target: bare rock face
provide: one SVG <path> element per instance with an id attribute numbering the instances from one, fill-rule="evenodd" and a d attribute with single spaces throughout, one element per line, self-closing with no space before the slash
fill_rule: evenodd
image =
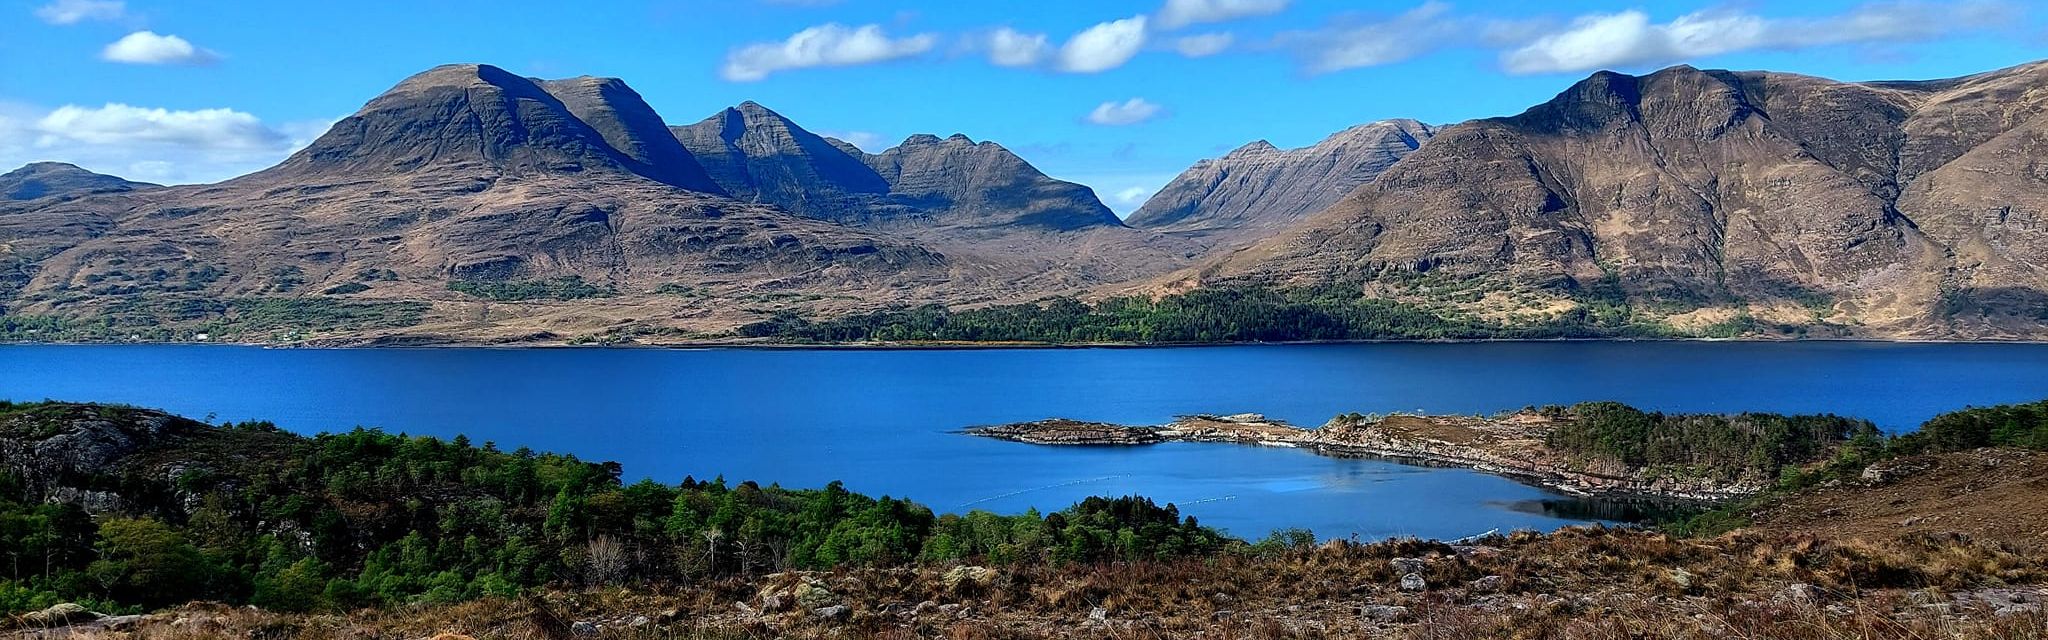
<path id="1" fill-rule="evenodd" d="M 1386 120 L 1357 126 L 1337 133 L 1312 146 L 1283 151 L 1262 140 L 1247 144 L 1220 158 L 1200 161 L 1171 181 L 1126 220 L 1130 226 L 1161 231 L 1243 235 L 1276 229 L 1323 209 L 1374 178 L 1429 140 L 1436 129 L 1414 120 Z"/>
<path id="2" fill-rule="evenodd" d="M 806 217 L 854 222 L 868 216 L 867 208 L 889 191 L 889 183 L 848 152 L 786 118 L 750 100 L 692 125 L 671 128 L 672 135 L 698 157 L 720 187 L 740 199 L 773 204 Z"/>
<path id="3" fill-rule="evenodd" d="M 1639 308 L 1795 308 L 1869 336 L 2043 336 L 2048 286 L 2048 179 L 2030 168 L 2041 155 L 2048 66 L 2039 64 L 1936 82 L 1848 83 L 1782 73 L 1706 71 L 1680 66 L 1639 77 L 1601 71 L 1518 116 L 1478 120 L 1449 127 L 1377 178 L 1294 228 L 1213 265 L 1212 280 L 1374 282 L 1389 274 L 1439 271 L 1455 278 L 1495 278 L 1505 285 L 1568 293 L 1611 282 Z"/>
<path id="4" fill-rule="evenodd" d="M 0 200 L 33 200 L 46 197 L 66 197 L 101 193 L 122 192 L 156 187 L 157 185 L 126 180 L 115 176 L 95 173 L 67 163 L 51 162 L 36 162 L 0 175 Z"/>
<path id="5" fill-rule="evenodd" d="M 919 134 L 880 154 L 868 154 L 845 142 L 819 136 L 759 104 L 747 102 L 693 125 L 671 128 L 675 136 L 700 159 L 718 184 L 736 197 L 773 204 L 808 217 L 868 226 L 993 228 L 1007 225 L 1059 231 L 1122 225 L 1087 187 L 1050 178 L 1005 148 L 991 142 L 976 143 L 959 134 L 944 139 Z"/>
<path id="6" fill-rule="evenodd" d="M 613 148 L 626 156 L 635 172 L 661 182 L 692 191 L 719 194 L 724 192 L 711 179 L 695 158 L 670 132 L 658 113 L 620 79 L 584 76 L 570 79 L 542 81 L 541 87 L 561 101 L 572 114 L 598 132 Z"/>

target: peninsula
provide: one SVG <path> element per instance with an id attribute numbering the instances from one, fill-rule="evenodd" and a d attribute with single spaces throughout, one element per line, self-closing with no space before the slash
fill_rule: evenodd
<path id="1" fill-rule="evenodd" d="M 1318 428 L 1305 428 L 1256 414 L 1182 416 L 1165 425 L 1131 426 L 1060 418 L 966 429 L 967 434 L 1041 445 L 1139 446 L 1170 442 L 1196 442 L 1295 447 L 1330 456 L 1387 458 L 1412 463 L 1470 468 L 1577 495 L 1715 502 L 1759 494 L 1773 487 L 1786 470 L 1821 461 L 1854 438 L 1875 436 L 1875 427 L 1868 422 L 1831 416 L 1733 415 L 1670 415 L 1644 412 L 1615 402 L 1524 409 L 1491 416 L 1451 415 L 1339 415 Z"/>

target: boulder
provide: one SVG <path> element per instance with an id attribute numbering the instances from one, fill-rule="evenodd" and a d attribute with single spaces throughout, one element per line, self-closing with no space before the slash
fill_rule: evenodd
<path id="1" fill-rule="evenodd" d="M 941 580 L 947 590 L 954 591 L 959 591 L 963 589 L 983 589 L 989 587 L 995 580 L 998 574 L 996 570 L 987 567 L 973 566 L 958 566 L 948 570 L 942 575 Z"/>
<path id="2" fill-rule="evenodd" d="M 1412 558 L 1398 557 L 1390 560 L 1389 565 L 1396 574 L 1420 574 L 1426 570 L 1426 561 L 1419 558 Z"/>
<path id="3" fill-rule="evenodd" d="M 832 605 L 823 607 L 816 608 L 811 611 L 812 616 L 819 619 L 835 621 L 844 620 L 850 616 L 851 612 L 851 608 L 845 605 Z"/>
<path id="4" fill-rule="evenodd" d="M 1408 609 L 1402 606 L 1386 605 L 1366 605 L 1361 611 L 1363 617 L 1368 620 L 1378 622 L 1394 622 L 1408 615 Z"/>
<path id="5" fill-rule="evenodd" d="M 103 618 L 102 614 L 91 612 L 81 605 L 73 603 L 60 603 L 50 607 L 23 615 L 21 619 L 24 626 L 35 627 L 58 627 L 96 620 Z"/>
<path id="6" fill-rule="evenodd" d="M 816 609 L 830 606 L 837 603 L 839 597 L 829 590 L 823 583 L 816 580 L 808 578 L 798 584 L 792 592 L 798 606 L 807 609 Z"/>
<path id="7" fill-rule="evenodd" d="M 1427 587 L 1427 582 L 1421 575 L 1414 573 L 1409 573 L 1402 577 L 1400 583 L 1400 589 L 1404 591 L 1416 592 L 1425 590 Z"/>

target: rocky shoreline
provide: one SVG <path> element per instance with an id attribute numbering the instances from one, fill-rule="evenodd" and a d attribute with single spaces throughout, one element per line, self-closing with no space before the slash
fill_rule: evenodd
<path id="1" fill-rule="evenodd" d="M 1173 442 L 1198 442 L 1303 448 L 1328 456 L 1378 458 L 1413 464 L 1467 468 L 1575 495 L 1590 497 L 1695 502 L 1719 502 L 1757 495 L 1772 486 L 1766 478 L 1717 479 L 1665 469 L 1636 468 L 1611 462 L 1579 459 L 1546 447 L 1545 436 L 1561 421 L 1570 419 L 1527 410 L 1493 417 L 1401 415 L 1383 416 L 1340 415 L 1319 428 L 1304 428 L 1257 414 L 1182 416 L 1165 425 L 1135 426 L 1058 418 L 970 428 L 961 433 L 1031 444 L 1065 446 L 1134 446 Z"/>

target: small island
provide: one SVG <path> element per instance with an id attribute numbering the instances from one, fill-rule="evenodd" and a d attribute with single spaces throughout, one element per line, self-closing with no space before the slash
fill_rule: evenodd
<path id="1" fill-rule="evenodd" d="M 1172 442 L 1202 442 L 1302 448 L 1330 456 L 1385 458 L 1415 464 L 1470 468 L 1581 496 L 1697 501 L 1719 501 L 1752 496 L 1772 488 L 1786 471 L 1823 461 L 1854 439 L 1875 437 L 1877 430 L 1870 422 L 1829 415 L 1800 416 L 1754 413 L 1731 415 L 1670 415 L 1642 411 L 1615 402 L 1524 409 L 1491 416 L 1453 415 L 1339 415 L 1318 428 L 1304 428 L 1258 414 L 1185 415 L 1163 425 L 1133 426 L 1059 418 L 965 429 L 966 434 L 1040 445 L 1136 446 Z"/>

